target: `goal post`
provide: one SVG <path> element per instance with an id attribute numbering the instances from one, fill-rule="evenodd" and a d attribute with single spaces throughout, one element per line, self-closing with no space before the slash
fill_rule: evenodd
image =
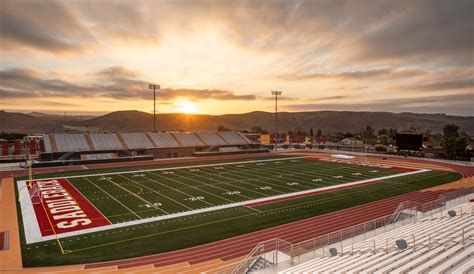
<path id="1" fill-rule="evenodd" d="M 43 197 L 41 192 L 37 184 L 31 184 L 31 182 L 28 182 L 28 184 L 21 187 L 18 191 L 18 200 L 19 202 L 23 202 L 27 205 L 32 205 L 41 204 L 43 201 Z"/>

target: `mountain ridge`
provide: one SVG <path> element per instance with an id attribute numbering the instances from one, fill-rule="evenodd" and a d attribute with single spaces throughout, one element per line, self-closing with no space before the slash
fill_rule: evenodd
<path id="1" fill-rule="evenodd" d="M 298 127 L 307 132 L 312 128 L 316 130 L 320 129 L 324 132 L 357 132 L 369 125 L 377 130 L 383 128 L 393 128 L 401 130 L 407 130 L 413 127 L 423 131 L 429 129 L 436 133 L 442 132 L 442 127 L 447 124 L 455 124 L 459 126 L 460 130 L 472 135 L 474 134 L 474 116 L 459 116 L 440 114 L 424 114 L 405 112 L 401 113 L 383 112 L 339 111 L 311 111 L 306 112 L 278 112 L 278 126 L 280 132 L 293 131 Z M 153 114 L 134 110 L 124 110 L 86 119 L 72 116 L 67 119 L 59 119 L 55 116 L 41 115 L 36 114 L 34 117 L 28 114 L 0 111 L 0 130 L 4 131 L 37 134 L 42 133 L 86 132 L 93 128 L 95 132 L 99 131 L 108 132 L 140 132 L 153 130 Z M 157 130 L 166 131 L 191 130 L 215 130 L 220 126 L 235 130 L 248 130 L 255 126 L 259 126 L 271 132 L 274 128 L 275 120 L 274 113 L 260 111 L 248 112 L 250 113 L 217 115 L 197 114 L 190 115 L 179 113 L 157 114 Z"/>

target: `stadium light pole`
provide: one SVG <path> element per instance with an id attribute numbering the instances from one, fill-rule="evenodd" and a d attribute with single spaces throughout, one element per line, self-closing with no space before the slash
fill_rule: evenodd
<path id="1" fill-rule="evenodd" d="M 280 96 L 282 95 L 282 91 L 271 91 L 271 94 L 275 96 L 275 150 L 277 150 L 278 126 L 278 121 L 277 117 L 278 109 L 278 96 Z"/>
<path id="2" fill-rule="evenodd" d="M 153 132 L 156 132 L 156 90 L 160 91 L 160 85 L 153 84 L 149 84 L 149 89 L 153 89 L 154 95 L 154 100 L 153 117 Z"/>

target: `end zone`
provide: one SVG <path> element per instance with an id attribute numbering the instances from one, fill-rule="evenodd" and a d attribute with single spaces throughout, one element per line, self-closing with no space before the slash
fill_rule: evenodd
<path id="1" fill-rule="evenodd" d="M 70 232 L 109 225 L 112 223 L 66 179 L 62 179 L 44 180 L 36 180 L 31 182 L 31 185 L 27 186 L 25 181 L 18 182 L 19 189 L 25 188 L 29 190 L 32 188 L 37 188 L 41 199 L 36 203 L 27 203 L 32 200 L 30 191 L 21 191 L 20 198 L 23 222 L 25 226 L 26 238 L 27 243 L 36 241 L 44 237 Z"/>

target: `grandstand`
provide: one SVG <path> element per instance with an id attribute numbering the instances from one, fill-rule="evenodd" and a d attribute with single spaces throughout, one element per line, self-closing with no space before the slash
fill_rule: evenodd
<path id="1" fill-rule="evenodd" d="M 295 265 L 278 272 L 282 274 L 291 273 L 426 273 L 472 273 L 474 269 L 474 214 L 473 203 L 466 203 L 430 216 L 417 221 L 415 217 L 413 222 L 382 234 L 359 241 L 350 240 L 327 246 L 321 249 L 299 255 Z M 295 264 L 295 261 L 288 261 L 282 265 Z M 304 262 L 299 264 L 300 255 Z M 309 256 L 313 258 L 316 254 L 316 258 L 307 260 Z"/>
<path id="2" fill-rule="evenodd" d="M 91 163 L 94 159 L 98 160 L 113 159 L 116 161 L 141 159 L 165 158 L 186 157 L 208 155 L 241 153 L 258 152 L 262 151 L 257 144 L 253 143 L 239 132 L 186 132 L 120 133 L 92 134 L 44 134 L 42 140 L 44 144 L 44 151 L 38 151 L 40 163 L 35 163 L 36 166 L 44 166 L 46 162 L 56 161 L 74 163 Z M 101 155 L 92 156 L 89 154 L 101 154 L 103 153 L 114 153 L 115 155 L 104 157 Z"/>

